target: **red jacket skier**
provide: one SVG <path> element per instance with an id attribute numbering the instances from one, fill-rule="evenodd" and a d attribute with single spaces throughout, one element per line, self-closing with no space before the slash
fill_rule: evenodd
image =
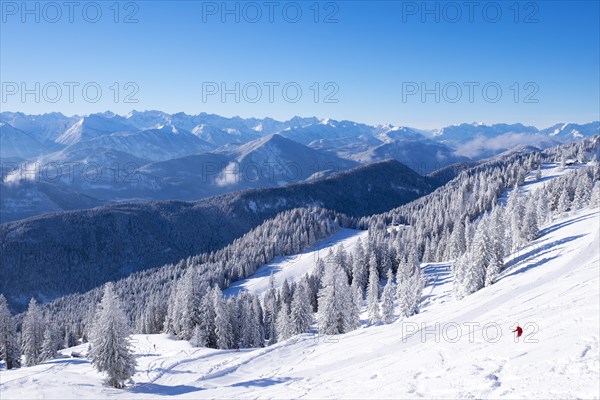
<path id="1" fill-rule="evenodd" d="M 511 332 L 516 332 L 516 337 L 520 337 L 522 335 L 523 331 L 523 330 L 518 324 L 516 328 L 516 329 Z"/>

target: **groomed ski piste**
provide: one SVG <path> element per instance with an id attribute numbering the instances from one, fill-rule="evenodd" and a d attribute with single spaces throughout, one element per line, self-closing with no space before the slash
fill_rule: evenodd
<path id="1" fill-rule="evenodd" d="M 427 283 L 423 295 L 421 312 L 415 316 L 386 325 L 364 327 L 343 335 L 326 337 L 313 334 L 304 334 L 262 349 L 218 350 L 192 347 L 187 341 L 178 341 L 167 335 L 133 335 L 132 340 L 138 365 L 136 374 L 125 389 L 113 389 L 104 384 L 105 376 L 97 372 L 87 359 L 69 357 L 74 352 L 86 354 L 88 344 L 60 351 L 65 356 L 33 367 L 0 371 L 0 396 L 1 400 L 42 398 L 57 399 L 96 398 L 156 399 L 164 396 L 193 399 L 206 398 L 356 398 L 598 398 L 600 391 L 600 351 L 598 347 L 600 327 L 600 210 L 587 208 L 560 218 L 542 228 L 539 238 L 505 259 L 506 268 L 497 282 L 457 302 L 452 295 L 452 275 L 448 264 L 422 264 Z M 365 231 L 343 230 L 300 255 L 276 260 L 258 270 L 255 276 L 240 282 L 230 292 L 243 289 L 259 294 L 265 287 L 272 272 L 278 285 L 286 278 L 291 281 L 299 279 L 313 268 L 315 260 L 340 243 L 350 251 L 360 236 L 366 241 Z M 517 324 L 524 328 L 524 335 L 517 341 L 512 331 Z M 543 170 L 549 176 L 557 171 L 554 165 Z"/>

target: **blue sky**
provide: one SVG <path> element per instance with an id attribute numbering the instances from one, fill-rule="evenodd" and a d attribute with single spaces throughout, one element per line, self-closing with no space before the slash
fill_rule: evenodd
<path id="1" fill-rule="evenodd" d="M 167 112 L 212 113 L 229 116 L 289 118 L 296 115 L 432 128 L 464 122 L 519 122 L 544 127 L 563 121 L 586 122 L 600 119 L 600 9 L 598 1 L 475 2 L 471 11 L 463 2 L 348 1 L 326 2 L 226 2 L 227 11 L 223 2 L 179 1 L 149 1 L 93 3 L 82 1 L 72 11 L 57 1 L 61 15 L 49 3 L 27 2 L 28 14 L 20 2 L 2 2 L 0 79 L 2 83 L 1 109 L 34 113 L 58 111 L 71 115 L 110 110 L 124 114 L 133 109 L 159 109 Z M 69 100 L 69 86 L 64 82 L 73 82 L 73 98 Z M 231 92 L 222 98 L 222 85 Z M 95 4 L 99 4 L 102 15 L 97 17 Z M 33 90 L 23 99 L 23 89 Z M 422 99 L 422 89 L 430 90 Z M 132 23 L 123 23 L 128 15 Z"/>

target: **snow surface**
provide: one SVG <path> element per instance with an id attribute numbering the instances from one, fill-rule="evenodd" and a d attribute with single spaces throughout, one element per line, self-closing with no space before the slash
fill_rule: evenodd
<path id="1" fill-rule="evenodd" d="M 138 363 L 137 372 L 126 390 L 111 389 L 103 384 L 102 378 L 85 359 L 64 358 L 46 362 L 38 366 L 0 372 L 0 398 L 5 399 L 53 398 L 58 399 L 83 398 L 125 398 L 148 399 L 166 395 L 181 398 L 548 398 L 599 398 L 600 386 L 598 335 L 600 328 L 599 232 L 600 210 L 586 209 L 545 226 L 538 239 L 507 259 L 507 267 L 497 283 L 456 302 L 451 295 L 451 274 L 445 264 L 431 264 L 422 266 L 428 280 L 421 314 L 392 324 L 365 328 L 335 337 L 321 337 L 305 334 L 263 349 L 243 349 L 239 352 L 192 348 L 187 342 L 172 340 L 168 335 L 133 335 Z M 276 277 L 300 264 L 305 268 L 312 263 L 301 261 L 312 252 L 307 250 L 297 263 L 273 264 L 282 266 Z M 518 343 L 511 332 L 516 322 L 526 329 Z M 258 291 L 265 278 L 254 276 L 246 285 Z M 350 232 L 341 230 L 341 241 L 357 238 Z M 86 344 L 61 353 L 86 352 Z M 476 324 L 471 333 L 466 323 Z M 305 272 L 290 273 L 294 278 Z"/>
<path id="2" fill-rule="evenodd" d="M 519 187 L 519 194 L 525 194 L 532 193 L 541 188 L 552 179 L 559 177 L 574 170 L 595 165 L 595 162 L 589 162 L 585 164 L 578 164 L 568 165 L 563 168 L 561 168 L 559 163 L 542 163 L 541 168 L 541 178 L 536 180 L 536 170 L 532 171 L 525 177 L 525 181 L 523 185 Z M 512 188 L 508 188 L 499 199 L 499 202 L 506 204 L 509 194 L 512 190 Z"/>
<path id="3" fill-rule="evenodd" d="M 311 273 L 315 266 L 318 259 L 326 257 L 330 249 L 335 251 L 339 245 L 343 245 L 346 250 L 352 251 L 360 237 L 363 243 L 367 242 L 368 231 L 363 231 L 348 229 L 341 229 L 330 237 L 321 241 L 299 254 L 290 256 L 279 257 L 272 262 L 260 267 L 253 275 L 246 279 L 235 282 L 223 292 L 225 296 L 235 295 L 244 290 L 250 293 L 259 295 L 263 293 L 267 290 L 271 273 L 273 276 L 277 287 L 281 285 L 286 278 L 289 283 L 298 281 L 304 277 L 307 273 Z"/>

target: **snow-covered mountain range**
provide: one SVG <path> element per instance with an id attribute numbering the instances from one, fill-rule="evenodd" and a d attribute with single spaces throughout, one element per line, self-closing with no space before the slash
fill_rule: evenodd
<path id="1" fill-rule="evenodd" d="M 39 185 L 57 186 L 60 193 L 71 193 L 72 198 L 91 199 L 83 202 L 58 202 L 76 208 L 113 202 L 165 199 L 195 200 L 208 196 L 244 189 L 275 187 L 324 177 L 346 169 L 388 159 L 395 159 L 423 175 L 455 163 L 480 160 L 522 146 L 533 149 L 540 149 L 600 133 L 600 123 L 579 124 L 563 123 L 544 129 L 516 124 L 463 124 L 432 131 L 388 125 L 373 126 L 351 121 L 295 117 L 286 121 L 253 118 L 227 117 L 203 113 L 192 115 L 182 113 L 170 114 L 159 111 L 133 111 L 124 116 L 108 112 L 68 117 L 58 113 L 40 115 L 6 112 L 0 113 L 0 159 L 3 164 L 0 203 L 1 222 L 63 209 L 55 204 L 44 208 L 40 194 L 47 191 Z"/>
<path id="2" fill-rule="evenodd" d="M 2 136 L 15 136 L 13 128 L 23 133 L 10 140 L 19 145 L 18 137 L 22 136 L 23 144 L 31 144 L 31 140 L 36 140 L 46 154 L 56 150 L 50 143 L 66 148 L 75 144 L 92 149 L 106 144 L 136 155 L 139 148 L 154 140 L 165 140 L 156 144 L 165 146 L 162 153 L 157 151 L 147 153 L 145 158 L 154 161 L 178 157 L 183 152 L 193 154 L 230 144 L 246 143 L 276 133 L 295 141 L 316 148 L 353 153 L 350 149 L 360 147 L 365 150 L 397 141 L 417 141 L 425 143 L 431 140 L 443 143 L 464 144 L 479 138 L 494 139 L 508 135 L 528 137 L 528 141 L 544 139 L 558 141 L 575 140 L 600 133 L 600 125 L 598 121 L 586 124 L 560 123 L 544 129 L 518 124 L 501 124 L 487 125 L 478 123 L 449 126 L 438 130 L 424 131 L 412 128 L 387 125 L 374 126 L 350 121 L 338 121 L 326 119 L 295 117 L 286 121 L 279 121 L 269 118 L 260 119 L 256 118 L 226 117 L 203 113 L 192 115 L 183 113 L 169 114 L 159 111 L 134 111 L 124 116 L 108 112 L 68 117 L 58 113 L 38 115 L 28 115 L 18 112 L 1 112 L 0 120 L 4 127 Z M 30 158 L 7 146 L 3 149 L 2 157 Z M 169 144 L 170 142 L 186 149 L 173 150 Z M 126 145 L 122 143 L 122 137 L 132 136 Z M 194 136 L 199 140 L 195 142 L 189 136 Z M 147 131 L 155 134 L 159 138 L 153 137 Z M 93 142 L 99 138 L 105 138 L 99 142 Z M 503 146 L 505 150 L 513 146 Z"/>

